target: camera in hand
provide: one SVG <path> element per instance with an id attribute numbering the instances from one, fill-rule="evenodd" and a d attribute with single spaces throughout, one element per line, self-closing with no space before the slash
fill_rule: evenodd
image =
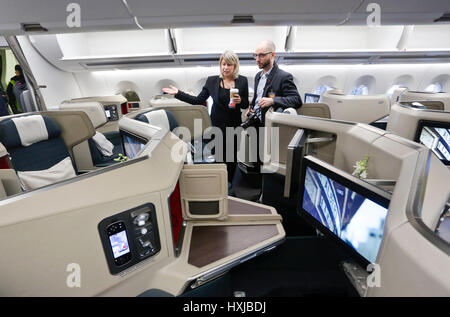
<path id="1" fill-rule="evenodd" d="M 258 108 L 254 110 L 256 111 L 250 113 L 247 120 L 240 125 L 242 128 L 246 129 L 251 126 L 259 126 L 261 123 L 260 118 L 259 120 L 258 112 L 261 112 L 261 108 Z"/>

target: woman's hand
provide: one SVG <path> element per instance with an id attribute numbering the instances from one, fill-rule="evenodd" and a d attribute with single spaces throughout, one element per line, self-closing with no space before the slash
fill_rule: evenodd
<path id="1" fill-rule="evenodd" d="M 232 102 L 235 104 L 240 104 L 242 102 L 241 98 L 238 94 L 234 94 L 233 99 L 232 97 Z"/>
<path id="2" fill-rule="evenodd" d="M 172 85 L 170 85 L 169 88 L 162 88 L 162 91 L 168 94 L 175 95 L 177 94 L 179 90 L 175 87 Z"/>

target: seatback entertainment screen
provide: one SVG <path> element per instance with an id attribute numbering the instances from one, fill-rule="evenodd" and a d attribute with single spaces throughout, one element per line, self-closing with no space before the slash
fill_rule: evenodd
<path id="1" fill-rule="evenodd" d="M 299 212 L 313 223 L 317 229 L 343 242 L 364 259 L 364 263 L 375 263 L 383 237 L 385 223 L 388 212 L 390 195 L 370 184 L 363 182 L 351 175 L 344 173 L 321 161 L 307 156 L 303 161 L 300 197 Z"/>
<path id="2" fill-rule="evenodd" d="M 320 95 L 315 94 L 305 93 L 305 103 L 318 103 L 320 99 Z"/>
<path id="3" fill-rule="evenodd" d="M 122 139 L 125 153 L 126 156 L 130 159 L 134 158 L 145 146 L 147 144 L 147 140 L 138 137 L 125 132 L 121 131 L 122 135 Z"/>
<path id="4" fill-rule="evenodd" d="M 445 165 L 450 165 L 450 122 L 443 122 L 420 120 L 418 123 L 416 134 L 415 141 L 424 145 L 430 149 Z"/>

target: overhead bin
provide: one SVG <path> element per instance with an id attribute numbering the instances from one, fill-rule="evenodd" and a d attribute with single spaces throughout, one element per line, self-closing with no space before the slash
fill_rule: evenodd
<path id="1" fill-rule="evenodd" d="M 358 51 L 392 51 L 396 50 L 396 46 L 402 33 L 403 26 L 399 25 L 393 26 L 383 26 L 378 27 L 358 26 L 298 26 L 295 35 L 296 37 L 293 46 L 293 50 L 298 52 L 305 51 L 320 51 L 335 52 Z"/>
<path id="2" fill-rule="evenodd" d="M 276 46 L 277 57 L 280 64 L 327 63 L 375 63 L 441 61 L 450 58 L 448 39 L 450 28 L 446 25 L 408 27 L 400 25 L 373 27 L 354 25 L 337 26 L 323 25 L 317 26 L 307 25 L 295 26 L 284 25 L 268 26 L 236 26 L 181 28 L 162 28 L 143 30 L 113 31 L 35 35 L 30 35 L 30 41 L 37 51 L 56 67 L 69 72 L 102 69 L 125 69 L 209 65 L 216 65 L 220 55 L 224 51 L 230 49 L 239 54 L 241 64 L 249 64 L 254 65 L 253 54 L 255 48 L 262 40 L 269 39 L 273 40 Z M 405 36 L 405 28 L 412 31 Z M 418 38 L 422 46 L 416 46 Z M 442 37 L 442 41 L 434 40 Z"/>
<path id="3" fill-rule="evenodd" d="M 260 42 L 267 39 L 273 40 L 276 46 L 277 52 L 284 51 L 284 47 L 287 30 L 286 26 L 248 26 L 244 27 L 224 27 L 202 28 L 182 28 L 174 30 L 177 42 L 178 54 L 196 54 L 221 53 L 226 50 L 232 50 L 237 53 L 252 53 Z"/>
<path id="4" fill-rule="evenodd" d="M 153 29 L 155 30 L 123 31 L 82 33 L 68 34 L 57 34 L 56 39 L 60 48 L 62 55 L 60 59 L 63 62 L 77 63 L 87 68 L 94 68 L 99 69 L 149 67 L 160 66 L 175 63 L 175 59 L 171 56 L 172 52 L 169 45 L 168 40 L 167 30 L 161 29 Z"/>
<path id="5" fill-rule="evenodd" d="M 56 37 L 63 54 L 62 60 L 81 59 L 93 59 L 117 57 L 137 57 L 169 54 L 166 35 L 164 29 L 153 29 L 155 30 L 125 31 L 100 32 L 57 34 Z"/>
<path id="6" fill-rule="evenodd" d="M 168 43 L 167 30 L 163 29 L 153 29 L 155 30 L 93 32 L 37 35 L 29 35 L 30 41 L 34 48 L 52 64 L 60 69 L 71 72 L 83 71 L 87 69 L 125 69 L 141 67 L 154 67 L 169 66 L 171 63 L 175 65 L 175 60 L 173 57 Z"/>
<path id="7" fill-rule="evenodd" d="M 408 42 L 408 49 L 416 51 L 417 50 L 450 50 L 450 36 L 448 36 L 450 29 L 450 25 L 415 25 L 411 36 Z"/>

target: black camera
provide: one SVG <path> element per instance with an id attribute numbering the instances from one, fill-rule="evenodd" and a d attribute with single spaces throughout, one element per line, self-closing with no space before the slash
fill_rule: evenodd
<path id="1" fill-rule="evenodd" d="M 251 126 L 255 126 L 256 127 L 260 125 L 261 123 L 260 118 L 259 120 L 258 111 L 260 114 L 261 110 L 262 109 L 258 108 L 254 110 L 256 111 L 255 112 L 251 112 L 249 115 L 247 120 L 240 125 L 243 129 L 246 129 Z"/>

